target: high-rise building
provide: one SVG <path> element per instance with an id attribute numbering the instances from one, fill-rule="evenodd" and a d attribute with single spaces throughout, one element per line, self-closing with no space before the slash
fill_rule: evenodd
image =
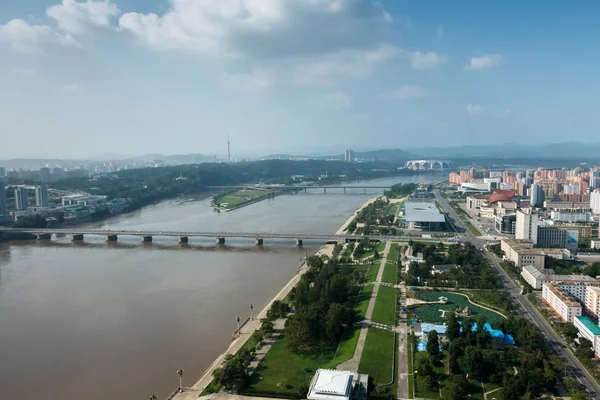
<path id="1" fill-rule="evenodd" d="M 21 187 L 15 189 L 15 201 L 16 209 L 19 210 L 26 210 L 28 207 L 28 192 L 26 188 Z"/>
<path id="2" fill-rule="evenodd" d="M 0 182 L 0 215 L 3 214 L 8 214 L 7 207 L 6 192 L 6 188 L 4 183 L 1 179 Z"/>
<path id="3" fill-rule="evenodd" d="M 46 167 L 40 170 L 40 174 L 41 182 L 45 184 L 50 183 L 50 169 Z"/>
<path id="4" fill-rule="evenodd" d="M 591 207 L 593 213 L 596 214 L 600 214 L 600 190 L 594 190 L 590 195 L 590 209 Z"/>
<path id="5" fill-rule="evenodd" d="M 354 154 L 353 150 L 345 150 L 344 157 L 344 161 L 348 162 L 352 162 L 354 159 Z"/>
<path id="6" fill-rule="evenodd" d="M 6 174 L 6 172 L 5 167 L 0 167 L 0 178 L 3 178 Z"/>
<path id="7" fill-rule="evenodd" d="M 42 185 L 40 186 L 36 186 L 35 190 L 35 194 L 36 206 L 41 207 L 47 207 L 48 205 L 48 186 L 46 185 Z"/>
<path id="8" fill-rule="evenodd" d="M 532 184 L 530 190 L 530 203 L 532 207 L 542 207 L 545 199 L 545 194 L 543 188 L 543 186 L 539 184 Z"/>
<path id="9" fill-rule="evenodd" d="M 515 239 L 520 239 L 531 240 L 534 245 L 537 244 L 538 230 L 538 215 L 533 213 L 531 209 L 518 210 L 517 212 L 515 234 Z"/>

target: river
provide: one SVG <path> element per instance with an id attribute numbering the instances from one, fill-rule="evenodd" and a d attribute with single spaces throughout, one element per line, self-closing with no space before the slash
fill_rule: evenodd
<path id="1" fill-rule="evenodd" d="M 191 385 L 228 345 L 236 325 L 235 318 L 249 316 L 249 303 L 254 303 L 254 312 L 258 313 L 295 273 L 302 257 L 317 251 L 317 243 L 298 248 L 289 243 L 266 243 L 262 248 L 246 243 L 229 242 L 225 247 L 215 246 L 214 242 L 193 240 L 186 246 L 180 246 L 175 239 L 158 239 L 152 244 L 139 244 L 139 238 L 119 237 L 119 243 L 104 243 L 103 238 L 90 236 L 82 243 L 71 243 L 68 237 L 54 239 L 50 242 L 27 242 L 0 244 L 0 399 L 38 399 L 85 400 L 147 398 L 152 393 L 164 399 L 178 384 L 177 368 L 185 369 L 184 385 Z M 109 229 L 132 229 L 333 233 L 365 201 L 379 192 L 348 194 L 329 190 L 326 195 L 321 193 L 284 195 L 227 213 L 217 213 L 210 206 L 210 198 L 180 199 L 167 201 L 93 225 Z M 447 178 L 443 175 L 419 175 L 367 181 L 369 186 Z"/>

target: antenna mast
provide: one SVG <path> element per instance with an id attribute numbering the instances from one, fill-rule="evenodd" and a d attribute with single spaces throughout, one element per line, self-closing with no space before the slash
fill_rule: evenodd
<path id="1" fill-rule="evenodd" d="M 228 133 L 227 139 L 228 153 L 228 163 L 231 163 L 230 150 L 230 146 L 229 131 Z"/>

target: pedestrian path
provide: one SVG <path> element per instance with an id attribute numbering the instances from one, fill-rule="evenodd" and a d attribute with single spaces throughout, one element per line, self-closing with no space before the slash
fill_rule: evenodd
<path id="1" fill-rule="evenodd" d="M 346 361 L 338 365 L 336 369 L 354 372 L 358 372 L 358 367 L 365 343 L 368 330 L 370 326 L 374 325 L 371 320 L 377 296 L 381 282 L 385 265 L 387 261 L 387 257 L 391 247 L 391 242 L 387 241 L 382 255 L 380 266 L 376 280 L 373 284 L 374 286 L 364 319 L 361 324 L 361 329 L 355 351 L 352 359 Z"/>
<path id="2" fill-rule="evenodd" d="M 259 364 L 264 358 L 276 340 L 278 340 L 282 333 L 285 325 L 286 318 L 279 318 L 274 323 L 274 332 L 272 336 L 268 339 L 264 340 L 263 345 L 260 350 L 256 350 L 254 359 L 251 362 L 247 369 L 248 375 L 251 375 L 255 371 Z"/>
<path id="3" fill-rule="evenodd" d="M 406 323 L 407 316 L 406 311 L 406 288 L 404 284 L 400 284 L 401 295 L 400 304 L 401 308 L 400 315 L 400 323 L 398 327 L 396 327 L 399 338 L 398 343 L 399 349 L 398 347 L 397 374 L 398 372 L 397 381 L 397 398 L 409 398 L 408 387 L 408 381 L 409 377 L 408 370 L 408 336 L 407 338 L 408 327 Z"/>

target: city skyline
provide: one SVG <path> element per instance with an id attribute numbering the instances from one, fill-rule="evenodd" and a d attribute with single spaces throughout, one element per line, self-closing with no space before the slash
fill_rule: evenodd
<path id="1" fill-rule="evenodd" d="M 339 149 L 440 147 L 483 144 L 591 141 L 599 118 L 592 108 L 599 85 L 586 77 L 593 76 L 597 57 L 588 43 L 596 28 L 595 17 L 600 6 L 592 4 L 577 8 L 557 1 L 546 2 L 543 10 L 522 2 L 483 3 L 466 1 L 452 3 L 349 0 L 314 0 L 304 4 L 282 0 L 197 1 L 135 0 L 85 1 L 33 0 L 0 4 L 0 125 L 4 138 L 27 138 L 27 146 L 0 148 L 0 159 L 19 157 L 81 158 L 108 154 L 188 153 L 225 154 L 227 132 L 231 132 L 232 155 L 242 149 L 249 154 L 328 151 Z"/>

